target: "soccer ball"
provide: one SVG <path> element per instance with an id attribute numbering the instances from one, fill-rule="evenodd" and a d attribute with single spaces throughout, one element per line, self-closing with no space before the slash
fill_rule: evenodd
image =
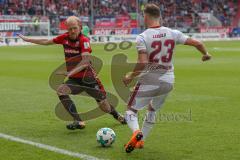
<path id="1" fill-rule="evenodd" d="M 102 128 L 99 130 L 98 131 L 96 135 L 97 141 L 101 146 L 106 147 L 110 146 L 114 143 L 116 136 L 115 132 L 112 129 L 108 128 Z"/>

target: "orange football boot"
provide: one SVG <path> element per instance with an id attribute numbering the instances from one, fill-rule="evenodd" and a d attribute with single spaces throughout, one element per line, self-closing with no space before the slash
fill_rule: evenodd
<path id="1" fill-rule="evenodd" d="M 136 145 L 140 140 L 141 142 L 141 140 L 143 136 L 142 132 L 139 130 L 138 130 L 134 132 L 130 140 L 125 146 L 125 151 L 128 153 L 132 152 L 136 147 Z"/>
<path id="2" fill-rule="evenodd" d="M 135 147 L 135 148 L 142 149 L 144 146 L 144 142 L 145 141 L 142 140 L 138 141 Z"/>

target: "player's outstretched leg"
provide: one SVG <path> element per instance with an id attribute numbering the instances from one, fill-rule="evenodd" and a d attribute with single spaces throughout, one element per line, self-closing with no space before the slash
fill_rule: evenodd
<path id="1" fill-rule="evenodd" d="M 80 129 L 84 129 L 85 127 L 85 123 L 82 121 L 74 121 L 74 122 L 67 125 L 66 126 L 67 129 L 71 130 Z"/>
<path id="2" fill-rule="evenodd" d="M 100 80 L 95 78 L 93 81 L 94 87 L 90 86 L 92 85 L 88 86 L 90 85 L 88 84 L 85 85 L 89 87 L 85 87 L 84 89 L 89 95 L 95 99 L 98 104 L 99 107 L 103 112 L 111 114 L 113 117 L 115 119 L 121 123 L 122 124 L 126 124 L 126 122 L 123 116 L 118 112 L 115 109 L 108 101 L 106 95 L 106 93 L 100 81 Z M 97 88 L 101 88 L 96 90 L 96 86 L 98 86 Z"/>
<path id="3" fill-rule="evenodd" d="M 156 112 L 153 110 L 148 110 L 148 111 L 145 116 L 142 127 L 143 139 L 137 143 L 136 148 L 139 148 L 140 149 L 144 147 L 144 142 L 149 133 L 153 127 L 154 123 L 155 125 L 156 117 Z"/>
<path id="4" fill-rule="evenodd" d="M 141 141 L 138 141 L 135 147 L 135 148 L 140 149 L 144 148 L 144 140 L 139 140 Z"/>
<path id="5" fill-rule="evenodd" d="M 133 134 L 131 138 L 127 144 L 125 146 L 125 151 L 128 153 L 132 152 L 137 146 L 138 143 L 141 142 L 143 135 L 141 131 L 140 130 L 136 130 Z"/>
<path id="6" fill-rule="evenodd" d="M 142 149 L 144 146 L 144 142 L 149 133 L 153 127 L 154 124 L 156 120 L 156 113 L 152 108 L 151 110 L 149 109 L 145 116 L 142 127 L 142 131 L 141 129 L 143 136 L 142 140 L 138 141 L 135 147 L 135 148 Z"/>
<path id="7" fill-rule="evenodd" d="M 126 124 L 126 120 L 125 120 L 124 116 L 123 116 L 118 112 L 117 112 L 113 106 L 109 104 L 110 103 L 106 100 L 108 99 L 105 99 L 99 102 L 98 103 L 98 104 L 102 111 L 103 111 L 112 115 L 114 119 L 115 119 L 121 123 L 122 124 Z"/>
<path id="8" fill-rule="evenodd" d="M 68 84 L 63 84 L 59 86 L 57 90 L 57 94 L 62 104 L 66 110 L 72 117 L 74 121 L 73 123 L 66 125 L 66 128 L 70 130 L 81 129 L 85 128 L 85 124 L 83 120 L 80 117 L 77 111 L 76 107 L 74 103 L 71 99 L 69 95 L 72 91 Z"/>
<path id="9" fill-rule="evenodd" d="M 110 105 L 111 109 L 111 112 L 108 114 L 111 114 L 113 117 L 115 119 L 121 123 L 122 124 L 127 124 L 127 123 L 123 115 L 122 116 L 119 112 L 118 113 L 112 105 Z"/>
<path id="10" fill-rule="evenodd" d="M 144 142 L 149 134 L 153 127 L 156 122 L 156 114 L 160 109 L 163 105 L 166 98 L 168 94 L 164 94 L 159 96 L 153 97 L 153 98 L 152 102 L 148 105 L 148 111 L 147 111 L 143 122 L 142 129 L 143 137 L 142 141 L 138 142 L 138 145 L 137 143 L 136 148 L 143 148 L 144 144 Z M 172 87 L 171 83 L 169 89 L 168 91 L 171 91 Z M 168 83 L 167 85 L 169 85 Z"/>
<path id="11" fill-rule="evenodd" d="M 137 111 L 134 111 L 129 109 L 129 110 L 126 111 L 125 118 L 129 127 L 133 132 L 133 134 L 131 138 L 125 146 L 125 151 L 128 153 L 132 152 L 136 147 L 137 143 L 142 140 L 143 135 L 141 131 L 140 132 L 139 127 L 138 120 Z"/>
<path id="12" fill-rule="evenodd" d="M 80 117 L 78 113 L 75 105 L 68 95 L 63 95 L 59 96 L 59 98 L 64 107 L 72 117 L 73 117 L 74 121 L 73 123 L 67 125 L 66 128 L 70 130 L 81 129 L 85 128 L 85 124 Z"/>

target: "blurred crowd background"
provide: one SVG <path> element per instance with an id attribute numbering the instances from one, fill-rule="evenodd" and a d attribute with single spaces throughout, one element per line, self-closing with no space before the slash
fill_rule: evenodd
<path id="1" fill-rule="evenodd" d="M 64 22 L 67 16 L 75 15 L 79 17 L 84 25 L 89 26 L 91 34 L 98 34 L 103 32 L 102 28 L 108 30 L 104 31 L 110 34 L 116 34 L 121 33 L 136 34 L 144 30 L 143 17 L 143 12 L 144 4 L 151 2 L 157 4 L 160 8 L 162 19 L 162 25 L 168 27 L 179 29 L 184 32 L 201 32 L 202 29 L 214 27 L 229 28 L 229 36 L 239 36 L 240 33 L 235 35 L 234 30 L 238 30 L 240 26 L 240 2 L 236 0 L 160 0 L 0 0 L 0 17 L 3 17 L 0 22 L 10 16 L 18 16 L 26 22 L 32 22 L 36 23 L 50 21 L 51 34 L 58 34 L 65 29 Z"/>

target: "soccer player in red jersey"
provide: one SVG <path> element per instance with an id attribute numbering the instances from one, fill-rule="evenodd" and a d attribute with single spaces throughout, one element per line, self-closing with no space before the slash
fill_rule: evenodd
<path id="1" fill-rule="evenodd" d="M 64 73 L 68 80 L 63 84 L 58 87 L 57 92 L 59 98 L 66 110 L 70 113 L 74 120 L 74 122 L 66 126 L 71 130 L 77 129 L 81 129 L 85 127 L 85 123 L 77 113 L 76 107 L 72 100 L 70 99 L 69 94 L 78 94 L 84 91 L 96 100 L 99 106 L 104 112 L 109 113 L 117 120 L 123 124 L 126 124 L 124 117 L 117 112 L 114 107 L 110 105 L 106 98 L 106 93 L 103 86 L 100 81 L 97 77 L 95 72 L 91 64 L 90 60 L 92 49 L 91 50 L 89 39 L 80 32 L 82 27 L 79 18 L 71 16 L 66 19 L 66 24 L 68 32 L 58 36 L 50 40 L 46 39 L 34 39 L 28 38 L 22 35 L 18 36 L 24 40 L 24 41 L 42 45 L 46 45 L 59 44 L 63 45 L 64 49 L 67 72 L 68 73 Z"/>

